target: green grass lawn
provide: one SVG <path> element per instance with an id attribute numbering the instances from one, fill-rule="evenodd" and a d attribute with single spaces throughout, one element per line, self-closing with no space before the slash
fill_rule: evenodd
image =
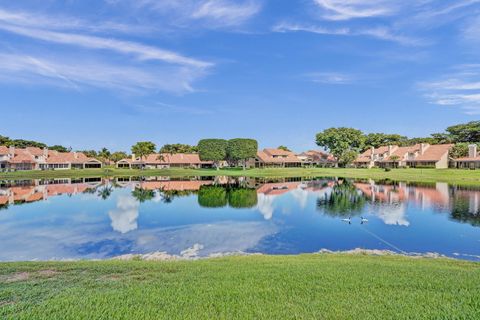
<path id="1" fill-rule="evenodd" d="M 379 256 L 332 254 L 321 255 L 233 257 L 195 261 L 162 262 L 128 261 L 43 262 L 13 263 L 0 263 L 0 319 L 245 319 L 480 319 L 480 263 L 442 259 L 409 258 L 398 256 Z"/>
<path id="2" fill-rule="evenodd" d="M 54 178 L 69 177 L 117 176 L 208 176 L 224 175 L 231 176 L 270 177 L 335 177 L 385 179 L 399 180 L 409 182 L 436 182 L 438 181 L 459 184 L 480 184 L 480 170 L 434 169 L 395 169 L 389 172 L 379 169 L 343 169 L 301 168 L 288 168 L 280 169 L 261 169 L 239 170 L 231 169 L 223 170 L 203 169 L 199 170 L 187 169 L 138 170 L 118 169 L 103 169 L 51 171 L 22 171 L 7 173 L 0 173 L 0 179 Z"/>

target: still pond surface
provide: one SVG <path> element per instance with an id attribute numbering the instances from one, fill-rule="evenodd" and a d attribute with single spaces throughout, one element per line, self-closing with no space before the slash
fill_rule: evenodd
<path id="1" fill-rule="evenodd" d="M 400 182 L 319 178 L 309 180 L 297 178 L 281 179 L 228 178 L 224 177 L 171 179 L 167 177 L 105 178 L 10 181 L 0 181 L 0 261 L 46 260 L 59 259 L 103 259 L 131 253 L 147 253 L 159 251 L 186 257 L 204 257 L 238 252 L 276 254 L 293 254 L 317 252 L 322 249 L 347 250 L 357 248 L 390 250 L 401 253 L 421 253 L 434 252 L 457 258 L 480 261 L 480 188 L 454 186 L 443 183 L 423 184 L 409 184 Z"/>

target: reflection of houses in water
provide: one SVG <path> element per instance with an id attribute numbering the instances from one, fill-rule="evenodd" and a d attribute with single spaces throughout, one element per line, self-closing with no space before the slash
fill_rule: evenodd
<path id="1" fill-rule="evenodd" d="M 262 185 L 257 189 L 257 193 L 259 194 L 263 194 L 267 196 L 274 196 L 283 195 L 281 194 L 287 193 L 296 189 L 300 186 L 301 182 L 286 182 L 284 183 L 267 183 Z"/>
<path id="2" fill-rule="evenodd" d="M 21 181 L 5 184 L 0 186 L 0 206 L 19 203 L 26 203 L 46 200 L 50 197 L 58 196 L 66 194 L 71 195 L 82 193 L 91 188 L 95 188 L 103 182 L 100 178 L 89 178 L 87 179 L 65 179 L 37 180 Z"/>
<path id="3" fill-rule="evenodd" d="M 417 186 L 400 183 L 388 185 L 381 185 L 371 182 L 369 183 L 354 183 L 355 187 L 362 191 L 365 196 L 370 199 L 372 203 L 391 204 L 400 203 L 408 201 L 419 204 L 422 208 L 433 207 L 440 209 L 444 209 L 449 207 L 450 201 L 449 188 L 447 183 L 440 183 L 432 184 L 432 187 Z"/>

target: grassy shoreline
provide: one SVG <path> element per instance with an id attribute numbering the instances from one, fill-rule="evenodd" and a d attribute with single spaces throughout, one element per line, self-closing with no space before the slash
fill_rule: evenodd
<path id="1" fill-rule="evenodd" d="M 480 185 L 480 170 L 438 169 L 395 169 L 388 172 L 380 169 L 351 169 L 329 168 L 279 168 L 277 169 L 255 169 L 243 170 L 229 169 L 223 170 L 201 169 L 160 169 L 140 170 L 118 169 L 98 169 L 76 170 L 42 171 L 21 171 L 5 173 L 0 173 L 0 180 L 14 179 L 57 178 L 102 177 L 123 176 L 170 176 L 174 177 L 189 176 L 236 176 L 259 177 L 336 177 L 357 178 L 380 179 L 388 179 L 409 182 L 445 182 L 455 184 L 465 184 Z"/>
<path id="2" fill-rule="evenodd" d="M 5 319 L 240 319 L 246 318 L 271 319 L 294 318 L 378 319 L 399 318 L 480 318 L 480 263 L 445 259 L 410 258 L 401 256 L 378 256 L 335 254 L 310 254 L 294 256 L 258 256 L 230 257 L 193 261 L 155 262 L 137 261 L 24 262 L 0 264 L 0 318 Z"/>

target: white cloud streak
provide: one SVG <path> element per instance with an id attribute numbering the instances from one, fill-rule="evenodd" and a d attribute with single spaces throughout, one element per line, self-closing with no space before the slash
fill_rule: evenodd
<path id="1" fill-rule="evenodd" d="M 352 76 L 349 75 L 336 72 L 313 72 L 315 73 L 310 73 L 306 75 L 306 78 L 311 81 L 315 83 L 321 84 L 342 85 L 351 84 L 354 80 Z"/>
<path id="2" fill-rule="evenodd" d="M 0 81 L 17 81 L 22 83 L 55 85 L 80 90 L 82 86 L 87 86 L 139 93 L 158 90 L 178 93 L 193 92 L 192 82 L 206 74 L 208 69 L 214 66 L 213 63 L 193 58 L 168 50 L 137 42 L 89 34 L 97 30 L 117 31 L 126 27 L 108 21 L 91 28 L 86 21 L 74 18 L 70 20 L 63 16 L 58 18 L 25 12 L 10 11 L 0 8 L 0 30 L 19 36 L 38 40 L 26 50 L 20 50 L 13 48 L 7 52 L 0 52 L 0 68 L 1 72 Z M 56 53 L 54 45 L 61 46 L 62 55 Z M 104 51 L 109 51 L 108 60 Z M 95 26 L 95 22 L 89 24 Z"/>
<path id="3" fill-rule="evenodd" d="M 423 42 L 417 39 L 406 36 L 395 34 L 388 27 L 366 28 L 358 28 L 354 29 L 349 27 L 329 28 L 321 26 L 290 23 L 280 23 L 273 27 L 273 32 L 306 32 L 324 35 L 353 36 L 366 36 L 382 40 L 395 42 L 404 45 L 422 45 Z"/>
<path id="4" fill-rule="evenodd" d="M 462 65 L 457 68 L 457 71 L 443 76 L 438 80 L 427 82 L 423 82 L 418 85 L 419 89 L 424 92 L 425 96 L 431 103 L 444 106 L 458 107 L 462 109 L 468 114 L 475 115 L 480 114 L 480 65 Z"/>
<path id="5" fill-rule="evenodd" d="M 356 0 L 314 0 L 314 3 L 323 10 L 322 17 L 328 20 L 347 20 L 357 18 L 367 18 L 392 15 L 398 10 L 398 1 L 392 0 L 364 0 L 360 1 Z"/>
<path id="6" fill-rule="evenodd" d="M 258 0 L 246 0 L 242 1 L 224 0 L 181 0 L 183 1 L 169 0 L 160 1 L 154 0 L 136 0 L 134 1 L 126 1 L 133 7 L 139 9 L 144 9 L 159 14 L 165 19 L 173 21 L 179 26 L 189 26 L 192 24 L 201 24 L 201 26 L 208 29 L 213 28 L 221 28 L 238 26 L 245 23 L 260 12 L 262 6 Z M 114 5 L 119 5 L 118 1 L 109 2 Z"/>

